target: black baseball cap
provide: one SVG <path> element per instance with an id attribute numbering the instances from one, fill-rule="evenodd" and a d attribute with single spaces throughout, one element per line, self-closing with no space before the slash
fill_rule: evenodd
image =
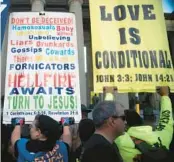
<path id="1" fill-rule="evenodd" d="M 89 113 L 93 110 L 87 108 L 84 104 L 81 104 L 81 111 L 84 112 Z"/>

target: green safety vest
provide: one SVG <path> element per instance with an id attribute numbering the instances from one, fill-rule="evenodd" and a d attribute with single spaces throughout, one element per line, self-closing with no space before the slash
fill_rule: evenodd
<path id="1" fill-rule="evenodd" d="M 152 145 L 160 141 L 159 140 L 158 138 L 160 137 L 162 144 L 168 148 L 171 142 L 173 133 L 173 123 L 172 106 L 170 98 L 167 96 L 163 96 L 161 99 L 161 107 L 160 118 L 159 123 L 155 131 L 153 131 L 151 126 L 146 126 L 132 127 L 123 135 L 117 138 L 115 141 L 119 149 L 121 155 L 124 161 L 125 162 L 133 162 L 133 158 L 140 154 L 139 150 L 135 149 L 135 145 L 130 136 L 132 136 L 147 142 L 148 143 Z"/>

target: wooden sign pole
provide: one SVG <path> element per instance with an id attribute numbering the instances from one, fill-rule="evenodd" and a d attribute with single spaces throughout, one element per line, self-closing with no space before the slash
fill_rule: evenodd
<path id="1" fill-rule="evenodd" d="M 136 98 L 136 111 L 140 116 L 140 107 L 139 94 L 137 93 L 135 94 Z"/>
<path id="2" fill-rule="evenodd" d="M 117 91 L 117 87 L 103 87 L 103 102 L 105 100 L 109 100 L 116 101 L 116 97 L 115 96 Z M 109 97 L 109 95 L 110 95 L 110 96 Z M 111 98 L 111 96 L 112 96 L 112 97 Z"/>

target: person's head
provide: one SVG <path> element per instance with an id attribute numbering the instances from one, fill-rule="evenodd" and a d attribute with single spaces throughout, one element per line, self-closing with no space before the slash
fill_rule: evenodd
<path id="1" fill-rule="evenodd" d="M 84 104 L 81 104 L 82 118 L 83 119 L 89 118 L 88 117 L 88 113 L 90 113 L 92 111 L 88 109 L 87 108 Z"/>
<path id="2" fill-rule="evenodd" d="M 125 121 L 124 108 L 121 104 L 113 102 L 114 101 L 103 101 L 105 102 L 101 102 L 96 105 L 93 111 L 93 120 L 96 127 L 96 129 L 103 129 L 103 130 L 107 129 L 107 131 L 111 132 L 115 137 L 119 136 L 123 134 L 125 129 Z"/>
<path id="3" fill-rule="evenodd" d="M 170 91 L 169 87 L 165 86 L 163 87 L 157 87 L 157 91 L 160 96 L 168 96 Z"/>
<path id="4" fill-rule="evenodd" d="M 92 136 L 95 131 L 95 126 L 93 120 L 89 119 L 82 119 L 79 124 L 79 130 L 78 128 L 79 136 L 81 141 L 84 142 L 88 141 L 91 136 Z"/>
<path id="5" fill-rule="evenodd" d="M 138 126 L 142 126 L 143 125 L 143 121 L 139 114 L 134 110 L 126 110 L 125 113 L 127 125 L 129 127 Z"/>
<path id="6" fill-rule="evenodd" d="M 51 142 L 49 143 L 54 143 L 59 139 L 61 135 L 61 131 L 59 123 L 50 117 L 45 115 L 37 115 L 35 118 L 35 119 L 30 126 L 30 133 L 31 139 L 36 140 L 47 140 Z"/>

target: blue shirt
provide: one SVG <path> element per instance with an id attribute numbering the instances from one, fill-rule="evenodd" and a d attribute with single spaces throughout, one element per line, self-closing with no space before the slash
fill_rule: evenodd
<path id="1" fill-rule="evenodd" d="M 56 142 L 55 146 L 52 151 L 46 152 L 41 152 L 33 153 L 28 151 L 26 147 L 27 143 L 28 141 L 29 143 L 29 139 L 21 138 L 23 139 L 18 140 L 16 145 L 18 153 L 18 157 L 17 162 L 68 162 L 68 150 L 65 144 L 65 143 L 58 141 Z"/>

